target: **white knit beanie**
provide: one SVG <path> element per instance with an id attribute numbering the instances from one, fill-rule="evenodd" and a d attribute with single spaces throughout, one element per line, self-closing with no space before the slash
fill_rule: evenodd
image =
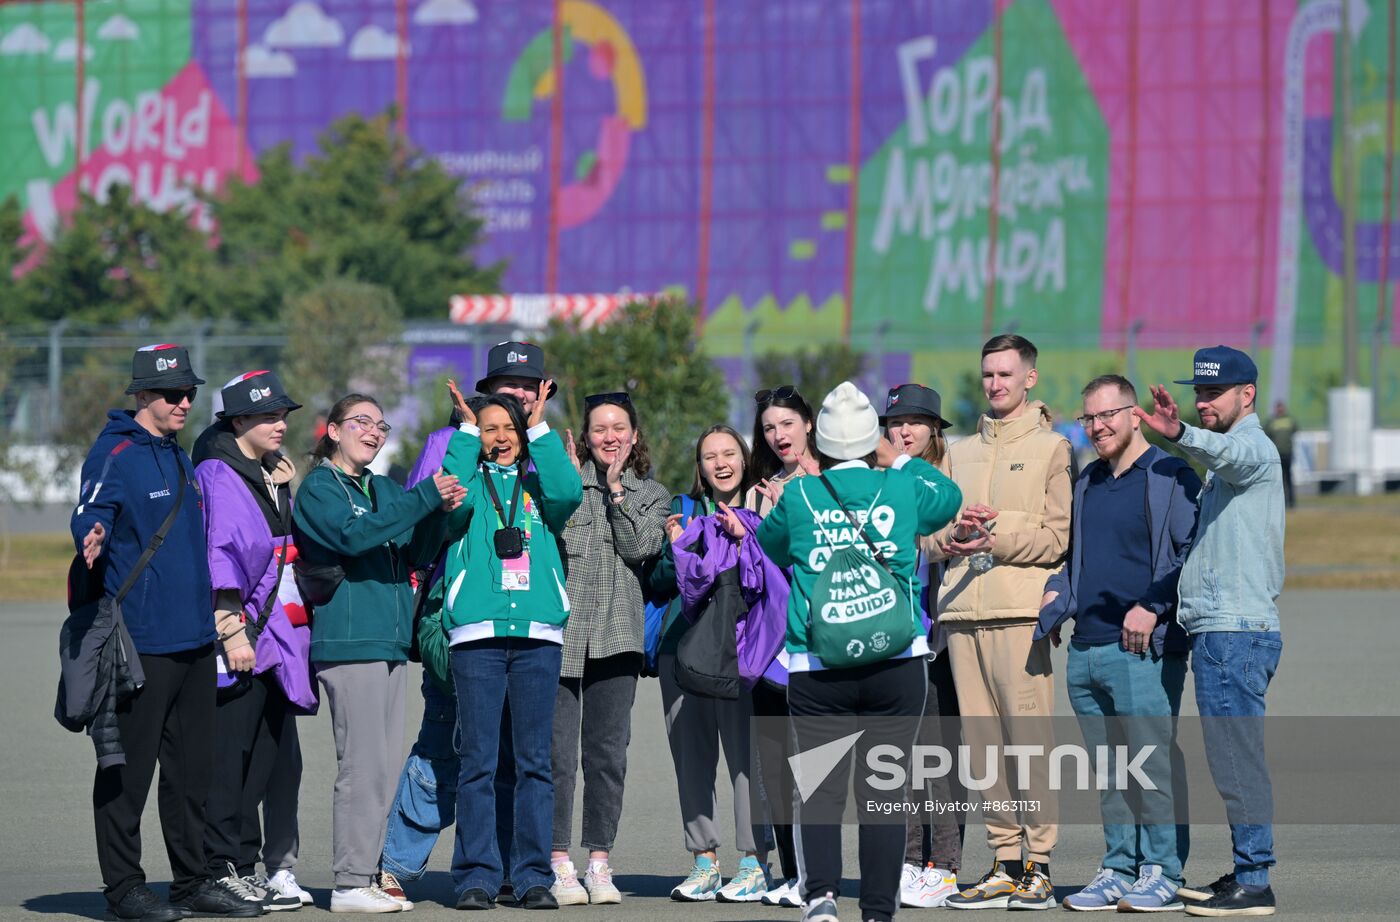
<path id="1" fill-rule="evenodd" d="M 860 459 L 876 450 L 881 434 L 879 424 L 878 413 L 867 396 L 848 380 L 840 384 L 825 397 L 815 425 L 817 448 L 822 454 L 839 461 Z"/>

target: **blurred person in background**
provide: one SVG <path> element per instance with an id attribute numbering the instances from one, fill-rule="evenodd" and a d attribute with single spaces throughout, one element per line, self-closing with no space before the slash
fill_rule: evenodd
<path id="1" fill-rule="evenodd" d="M 1265 432 L 1279 453 L 1283 480 L 1286 508 L 1295 507 L 1295 498 L 1293 474 L 1294 439 L 1299 428 L 1297 422 L 1289 413 L 1285 402 L 1281 400 L 1275 402 L 1271 418 L 1264 426 Z"/>

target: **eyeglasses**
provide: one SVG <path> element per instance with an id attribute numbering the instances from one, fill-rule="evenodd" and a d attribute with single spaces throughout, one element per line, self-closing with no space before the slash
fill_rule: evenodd
<path id="1" fill-rule="evenodd" d="M 197 395 L 198 387 L 192 387 L 187 389 L 173 390 L 160 389 L 152 391 L 156 394 L 163 400 L 173 406 L 178 406 L 182 403 L 187 400 L 193 403 Z"/>
<path id="2" fill-rule="evenodd" d="M 373 418 L 364 415 L 347 418 L 343 422 L 347 424 L 351 424 L 353 428 L 362 431 L 367 431 L 373 429 L 377 429 L 379 433 L 386 436 L 391 431 L 392 426 L 386 422 L 380 421 L 376 422 Z"/>
<path id="3" fill-rule="evenodd" d="M 762 389 L 754 393 L 755 404 L 765 404 L 777 400 L 786 400 L 801 397 L 795 385 L 784 385 L 779 387 L 770 389 Z"/>
<path id="4" fill-rule="evenodd" d="M 631 406 L 632 402 L 629 394 L 625 392 L 612 392 L 585 396 L 584 405 L 586 411 L 590 410 L 604 404 L 613 404 L 625 407 Z"/>
<path id="5" fill-rule="evenodd" d="M 1133 409 L 1133 404 L 1093 414 L 1087 414 L 1077 418 L 1077 420 L 1085 430 L 1090 430 L 1095 422 L 1107 424 L 1119 413 L 1125 410 Z"/>

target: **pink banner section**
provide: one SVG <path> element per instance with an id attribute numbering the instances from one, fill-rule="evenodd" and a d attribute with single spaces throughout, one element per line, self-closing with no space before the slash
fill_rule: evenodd
<path id="1" fill-rule="evenodd" d="M 214 191 L 221 188 L 230 174 L 252 183 L 257 177 L 251 152 L 245 146 L 240 157 L 237 127 L 196 62 L 189 62 L 160 92 L 142 93 L 131 99 L 117 96 L 84 107 L 84 137 L 105 139 L 79 166 L 55 183 L 34 179 L 27 186 L 29 208 L 25 220 L 31 239 L 50 240 L 61 217 L 76 206 L 80 191 L 104 201 L 113 185 L 129 185 L 135 199 L 162 211 L 184 207 L 201 230 L 212 230 L 210 218 L 194 196 L 194 190 Z M 56 143 L 73 142 L 77 120 L 71 106 L 59 108 L 51 129 Z M 96 84 L 89 83 L 88 101 L 96 102 Z"/>

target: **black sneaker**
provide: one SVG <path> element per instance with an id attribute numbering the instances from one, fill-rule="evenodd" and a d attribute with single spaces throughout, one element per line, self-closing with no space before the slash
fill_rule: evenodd
<path id="1" fill-rule="evenodd" d="M 266 911 L 258 899 L 249 899 L 246 894 L 247 886 L 238 877 L 218 881 L 206 880 L 194 894 L 171 904 L 184 912 L 185 917 L 204 918 L 250 918 L 262 915 Z"/>
<path id="2" fill-rule="evenodd" d="M 1008 910 L 1045 910 L 1053 908 L 1058 904 L 1048 872 L 1048 865 L 1043 865 L 1027 860 L 1021 877 L 1006 904 Z"/>
<path id="3" fill-rule="evenodd" d="M 117 904 L 108 908 L 107 917 L 122 920 L 139 920 L 139 922 L 175 922 L 185 917 L 182 912 L 161 898 L 143 882 L 132 887 Z"/>
<path id="4" fill-rule="evenodd" d="M 1206 901 L 1235 884 L 1236 876 L 1233 871 L 1224 875 L 1212 883 L 1206 889 L 1195 889 L 1183 886 L 1178 889 L 1178 896 L 1185 900 L 1194 901 Z"/>
<path id="5" fill-rule="evenodd" d="M 548 887 L 542 885 L 529 888 L 521 897 L 518 903 L 519 908 L 527 910 L 557 910 L 560 906 Z"/>
<path id="6" fill-rule="evenodd" d="M 484 889 L 478 888 L 472 888 L 463 892 L 457 899 L 456 910 L 489 910 L 494 908 L 494 902 Z"/>
<path id="7" fill-rule="evenodd" d="M 1262 891 L 1248 891 L 1236 881 L 1232 881 L 1229 886 L 1216 893 L 1209 899 L 1203 902 L 1186 904 L 1187 915 L 1216 917 L 1225 916 L 1254 916 L 1273 915 L 1276 910 L 1275 898 L 1271 888 L 1266 886 Z"/>

